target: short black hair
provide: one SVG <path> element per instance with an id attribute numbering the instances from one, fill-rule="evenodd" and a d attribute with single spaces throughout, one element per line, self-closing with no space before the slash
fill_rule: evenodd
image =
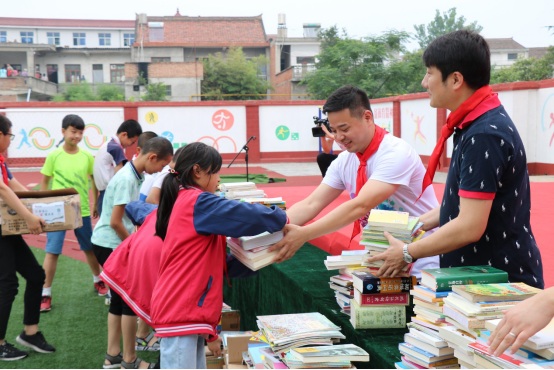
<path id="1" fill-rule="evenodd" d="M 70 125 L 71 126 L 78 130 L 83 130 L 85 129 L 85 125 L 84 121 L 80 116 L 72 114 L 65 116 L 62 121 L 62 128 L 64 129 L 68 129 Z"/>
<path id="2" fill-rule="evenodd" d="M 426 67 L 436 67 L 442 75 L 443 83 L 454 71 L 463 74 L 464 80 L 471 89 L 476 90 L 489 84 L 491 71 L 490 56 L 490 50 L 488 45 L 484 38 L 477 33 L 466 30 L 458 30 L 437 38 L 430 43 L 423 54 L 423 61 Z"/>
<path id="3" fill-rule="evenodd" d="M 348 108 L 350 113 L 351 117 L 361 118 L 364 111 L 368 110 L 372 112 L 368 96 L 365 91 L 356 87 L 350 85 L 346 85 L 334 91 L 328 98 L 321 111 L 326 114 L 329 112 L 337 112 Z"/>
<path id="4" fill-rule="evenodd" d="M 145 131 L 147 132 L 143 132 L 139 137 L 137 143 L 137 147 L 142 149 L 147 141 L 158 136 L 157 134 L 151 131 Z"/>
<path id="5" fill-rule="evenodd" d="M 125 121 L 118 127 L 117 134 L 121 133 L 126 132 L 128 138 L 133 138 L 141 135 L 142 133 L 142 129 L 140 125 L 136 120 L 133 119 L 129 119 Z"/>
<path id="6" fill-rule="evenodd" d="M 146 155 L 150 153 L 153 153 L 157 155 L 159 159 L 164 159 L 170 156 L 173 156 L 173 146 L 170 141 L 165 138 L 161 137 L 156 137 L 149 140 L 145 143 L 144 147 L 141 148 L 141 155 Z"/>
<path id="7" fill-rule="evenodd" d="M 2 114 L 0 114 L 0 132 L 1 132 L 5 135 L 7 135 L 12 125 L 11 121 L 4 115 Z"/>

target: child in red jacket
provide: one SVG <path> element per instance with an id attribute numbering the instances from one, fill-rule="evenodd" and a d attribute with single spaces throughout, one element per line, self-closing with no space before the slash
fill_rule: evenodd
<path id="1" fill-rule="evenodd" d="M 187 145 L 177 160 L 174 171 L 163 180 L 159 209 L 157 213 L 156 234 L 164 241 L 158 274 L 158 280 L 154 288 L 151 304 L 151 321 L 157 336 L 161 338 L 161 368 L 205 368 L 204 338 L 208 339 L 208 345 L 216 355 L 221 352 L 216 327 L 220 319 L 223 300 L 222 290 L 224 270 L 226 266 L 226 236 L 238 237 L 282 230 L 288 220 L 285 212 L 276 207 L 268 208 L 258 204 L 242 203 L 215 195 L 220 180 L 218 175 L 222 162 L 221 155 L 213 148 L 197 141 Z"/>

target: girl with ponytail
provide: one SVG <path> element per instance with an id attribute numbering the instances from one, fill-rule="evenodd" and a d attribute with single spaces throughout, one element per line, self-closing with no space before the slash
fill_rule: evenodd
<path id="1" fill-rule="evenodd" d="M 161 346 L 161 368 L 205 368 L 204 338 L 208 340 L 208 345 L 216 357 L 221 354 L 220 342 L 215 329 L 220 319 L 223 297 L 223 276 L 226 269 L 226 236 L 241 237 L 282 230 L 288 221 L 285 212 L 274 206 L 270 208 L 257 204 L 242 203 L 215 195 L 220 179 L 218 173 L 222 164 L 221 155 L 213 148 L 197 141 L 187 145 L 178 157 L 174 169 L 163 181 L 155 229 L 157 235 L 164 241 L 158 274 L 158 280 L 154 288 L 151 303 L 151 321 L 158 337 L 162 337 Z"/>

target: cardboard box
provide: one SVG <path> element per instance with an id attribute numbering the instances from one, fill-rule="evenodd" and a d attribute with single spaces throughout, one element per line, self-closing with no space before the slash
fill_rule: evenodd
<path id="1" fill-rule="evenodd" d="M 218 357 L 208 356 L 207 358 L 206 356 L 206 361 L 207 369 L 223 369 L 224 361 L 223 357 Z"/>
<path id="2" fill-rule="evenodd" d="M 243 357 L 242 353 L 248 351 L 249 343 L 259 343 L 256 341 L 250 341 L 253 335 L 249 334 L 241 334 L 243 335 L 229 336 L 227 338 L 227 345 L 226 349 L 227 353 L 227 364 L 243 364 Z"/>
<path id="3" fill-rule="evenodd" d="M 46 191 L 15 192 L 29 211 L 40 216 L 48 222 L 42 231 L 46 232 L 68 230 L 79 228 L 83 225 L 82 221 L 80 196 L 74 188 Z M 0 208 L 2 235 L 18 235 L 30 233 L 27 227 L 25 220 L 3 201 L 0 201 Z"/>
<path id="4" fill-rule="evenodd" d="M 237 310 L 233 310 L 231 311 L 226 311 L 222 312 L 221 319 L 221 331 L 239 331 L 240 329 L 240 312 Z"/>
<path id="5" fill-rule="evenodd" d="M 242 359 L 240 363 L 232 363 L 229 361 L 229 357 L 227 353 L 225 356 L 225 363 L 224 368 L 227 369 L 247 369 L 248 367 L 242 361 Z"/>

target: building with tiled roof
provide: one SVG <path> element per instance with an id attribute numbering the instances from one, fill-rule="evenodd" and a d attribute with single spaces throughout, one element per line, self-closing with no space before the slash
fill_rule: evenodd
<path id="1" fill-rule="evenodd" d="M 524 59 L 529 57 L 529 49 L 520 44 L 512 38 L 488 38 L 487 40 L 491 54 L 491 65 L 495 68 L 503 68 L 511 65 L 519 59 Z"/>
<path id="2" fill-rule="evenodd" d="M 548 50 L 548 47 L 536 47 L 534 48 L 529 48 L 529 56 L 530 58 L 533 57 L 537 59 L 539 59 L 543 57 L 547 54 Z"/>

